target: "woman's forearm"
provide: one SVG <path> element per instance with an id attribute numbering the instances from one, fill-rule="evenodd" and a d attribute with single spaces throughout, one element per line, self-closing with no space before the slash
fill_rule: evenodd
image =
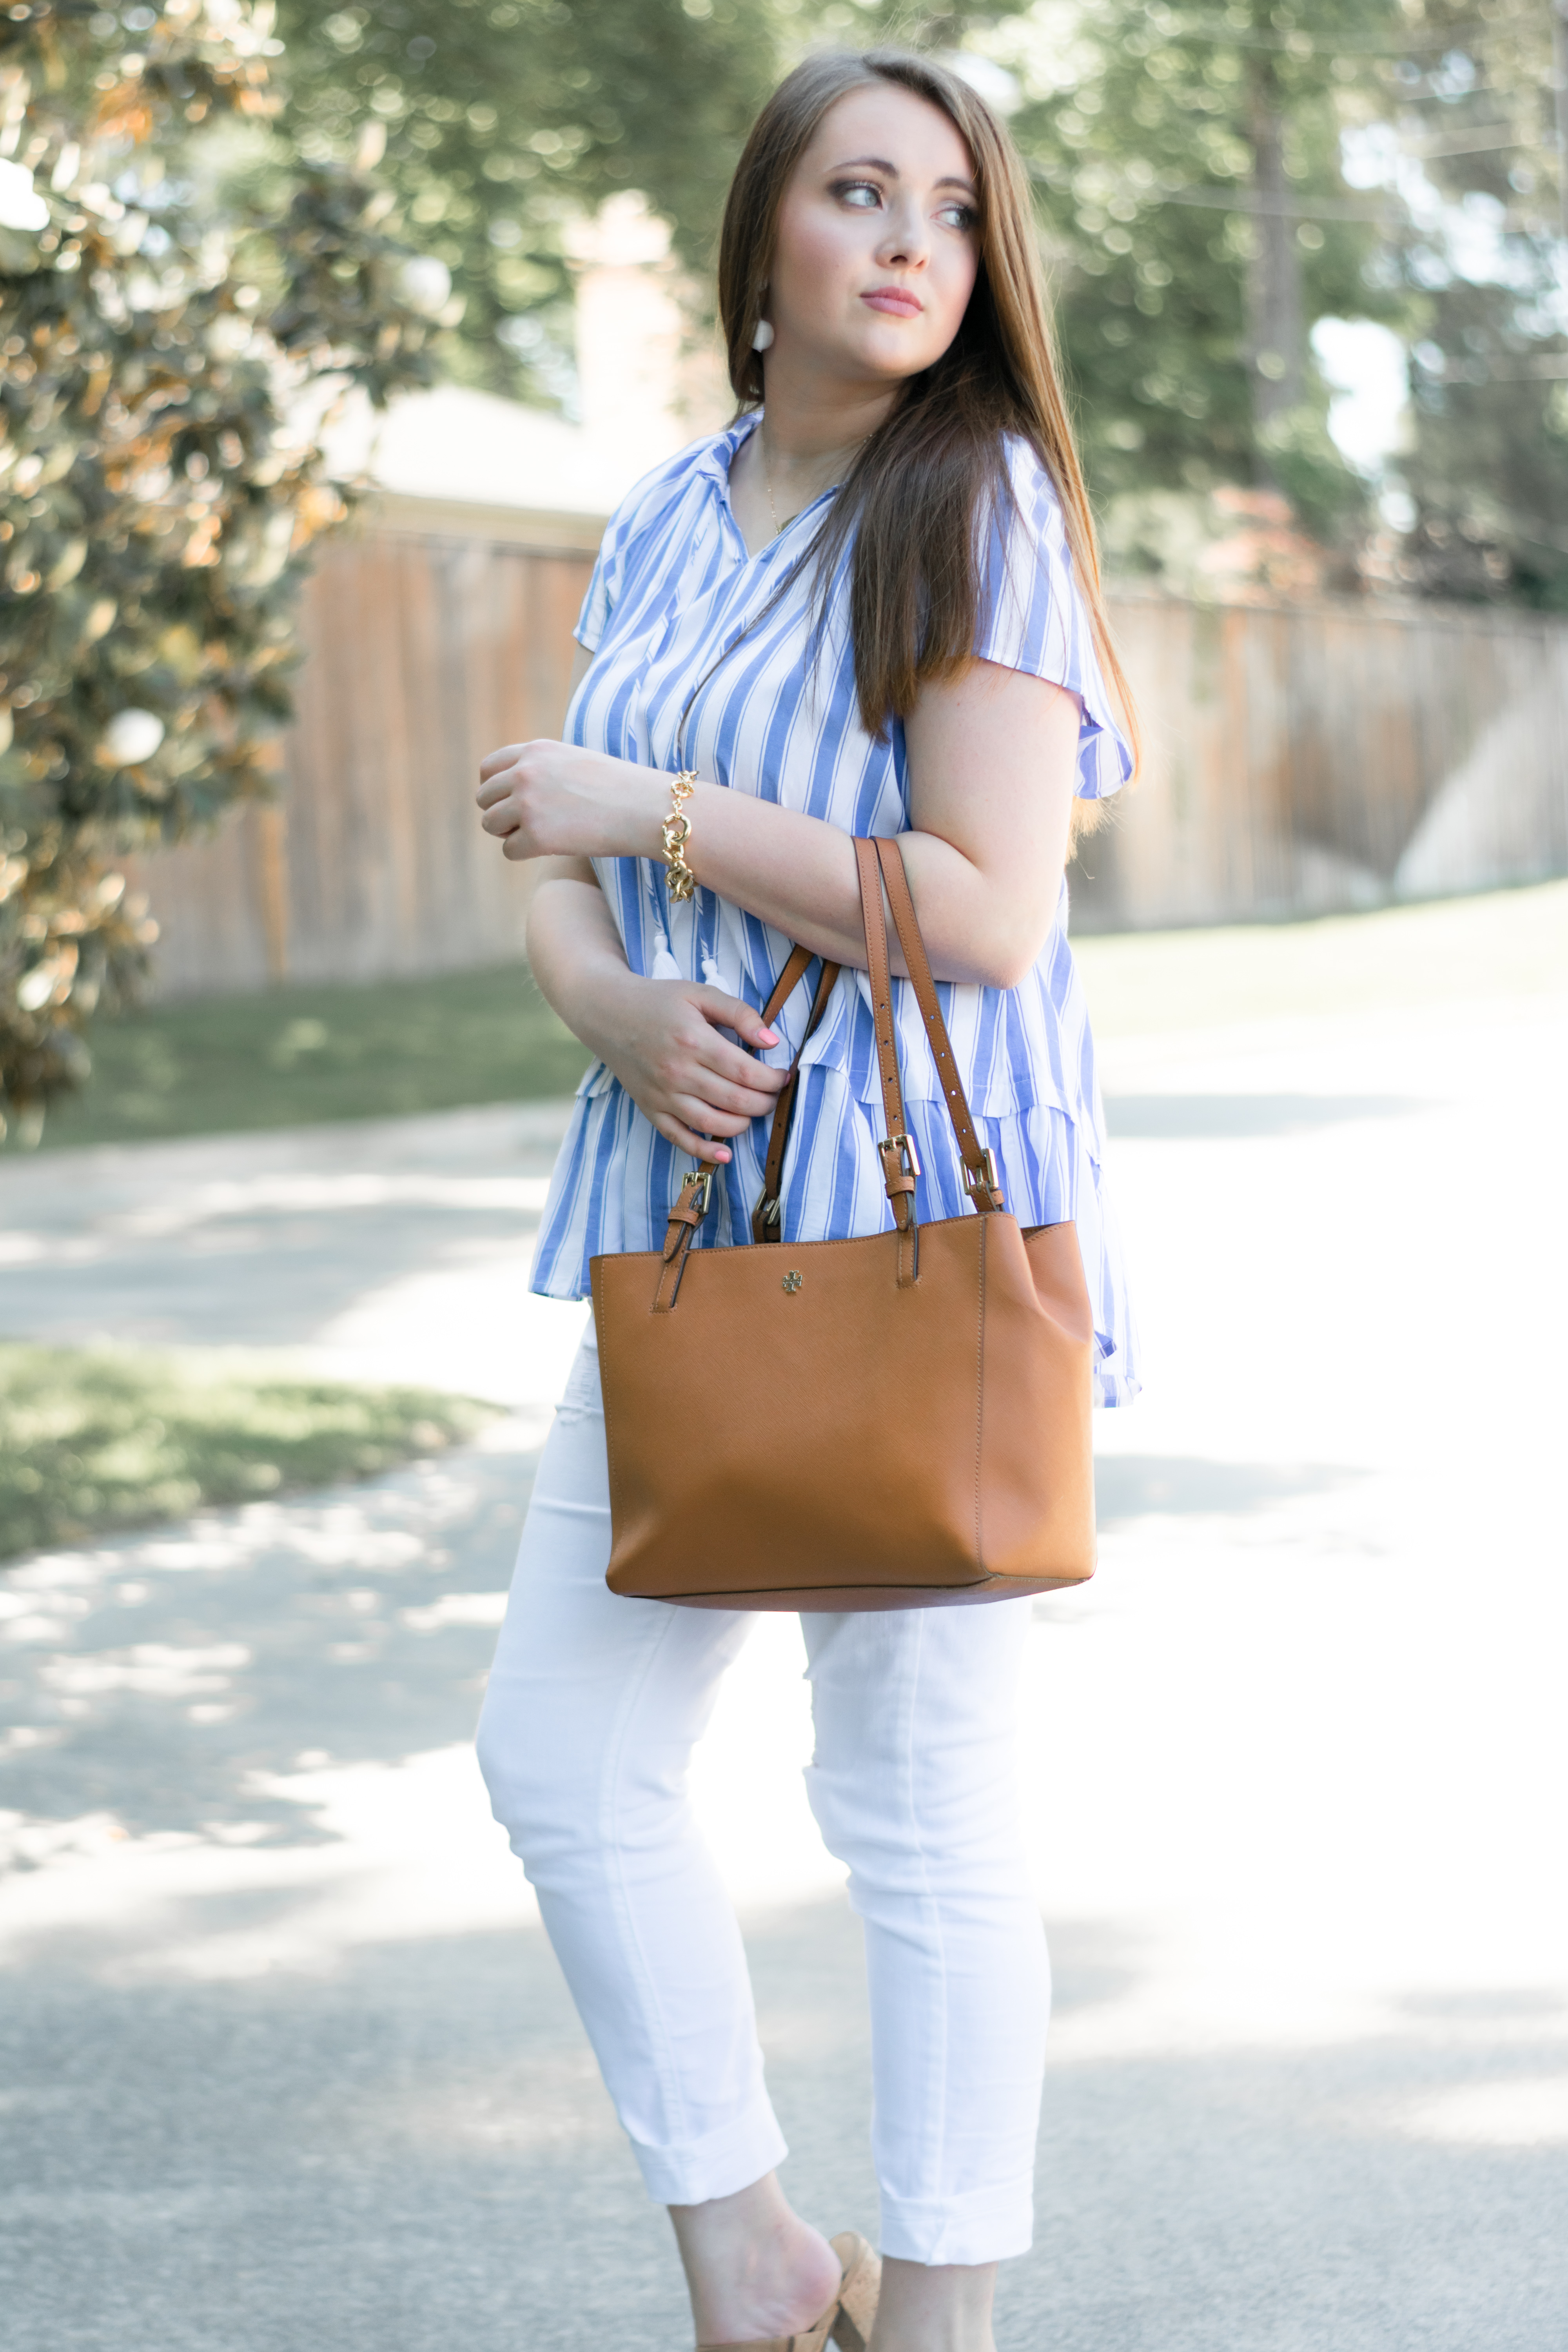
<path id="1" fill-rule="evenodd" d="M 840 964 L 864 969 L 866 958 L 856 856 L 851 836 L 837 826 L 713 784 L 699 783 L 686 807 L 694 826 L 687 852 L 698 882 L 791 939 Z M 579 1035 L 591 1044 L 579 1019 L 614 1003 L 617 982 L 628 970 L 609 908 L 595 887 L 554 877 L 539 886 L 530 916 L 527 947 L 540 990 Z M 913 833 L 900 837 L 929 956 L 937 978 L 1009 986 L 1019 975 L 988 951 L 985 877 L 958 851 L 933 835 Z M 668 776 L 658 770 L 628 769 L 626 785 L 642 784 L 642 825 L 630 835 L 640 856 L 662 859 L 659 827 L 669 807 Z M 894 971 L 903 972 L 901 956 L 889 928 L 889 947 Z M 636 812 L 636 800 L 628 790 L 628 814 Z"/>
<path id="2" fill-rule="evenodd" d="M 795 940 L 840 964 L 864 970 L 866 956 L 856 855 L 851 835 L 834 824 L 715 785 L 700 785 L 687 806 L 694 825 L 686 854 L 699 882 Z M 1013 986 L 1032 961 L 1031 943 L 1011 944 L 1004 908 L 978 866 L 947 841 L 917 829 L 900 838 L 927 953 L 937 979 Z M 889 946 L 894 971 L 904 972 L 902 955 L 889 926 Z"/>
<path id="3" fill-rule="evenodd" d="M 853 838 L 838 826 L 700 780 L 685 807 L 693 825 L 686 854 L 699 883 L 816 952 L 852 968 L 864 968 L 866 958 Z M 1001 892 L 969 857 L 943 838 L 917 830 L 900 836 L 928 954 L 938 979 L 1010 987 L 1029 966 L 1037 945 L 1032 909 L 1026 927 L 1016 922 L 1016 893 Z M 560 876 L 579 861 L 555 858 L 552 877 L 539 886 L 529 924 L 529 955 L 542 992 L 581 1036 L 576 1013 L 551 992 L 556 987 L 585 1011 L 601 996 L 611 1002 L 626 959 L 608 908 L 593 886 Z M 623 762 L 606 763 L 619 772 L 603 807 L 602 853 L 663 859 L 660 826 L 669 809 L 669 777 L 664 772 Z M 893 970 L 904 971 L 895 936 L 889 937 Z"/>
<path id="4" fill-rule="evenodd" d="M 693 827 L 688 853 L 698 882 L 804 944 L 838 962 L 864 962 L 855 852 L 848 834 L 822 821 L 700 781 L 685 807 Z M 530 959 L 542 990 L 553 1004 L 552 987 L 575 995 L 607 977 L 606 958 L 625 954 L 601 893 L 596 909 L 582 893 L 591 885 L 592 868 L 584 859 L 555 856 L 536 891 L 527 930 Z M 671 807 L 669 773 L 632 762 L 599 759 L 586 782 L 598 788 L 592 801 L 584 795 L 584 814 L 591 810 L 593 854 L 663 859 L 661 826 Z"/>
<path id="5" fill-rule="evenodd" d="M 614 1034 L 614 1010 L 617 995 L 634 977 L 609 908 L 586 861 L 558 858 L 545 861 L 547 870 L 538 881 L 527 914 L 526 950 L 533 980 L 546 1001 L 568 1026 L 596 1055 Z"/>
<path id="6" fill-rule="evenodd" d="M 928 954 L 938 979 L 1010 988 L 1029 970 L 1051 926 L 1066 856 L 1080 716 L 1076 698 L 1046 682 L 976 661 L 952 686 L 928 690 L 906 723 L 911 829 L 900 837 Z M 701 780 L 685 805 L 691 830 L 684 853 L 698 883 L 793 940 L 837 962 L 862 968 L 865 957 L 856 859 L 850 835 L 839 825 Z M 486 824 L 514 858 L 547 856 L 584 875 L 590 857 L 662 856 L 660 829 L 672 806 L 668 773 L 569 745 L 538 743 L 506 747 L 488 759 L 479 797 Z M 605 908 L 599 937 L 614 929 Z"/>

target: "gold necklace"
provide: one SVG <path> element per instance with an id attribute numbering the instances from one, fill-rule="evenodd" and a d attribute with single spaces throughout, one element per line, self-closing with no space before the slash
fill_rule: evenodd
<path id="1" fill-rule="evenodd" d="M 786 522 L 795 520 L 793 516 L 781 522 L 774 499 L 764 424 L 758 428 L 758 438 L 764 477 L 764 486 L 775 538 L 781 535 Z M 858 443 L 854 446 L 857 452 L 863 444 Z"/>

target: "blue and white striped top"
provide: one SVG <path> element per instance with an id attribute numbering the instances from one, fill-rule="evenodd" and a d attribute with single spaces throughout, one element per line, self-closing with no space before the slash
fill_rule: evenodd
<path id="1" fill-rule="evenodd" d="M 848 550 L 839 558 L 816 635 L 815 539 L 834 494 L 830 490 L 752 557 L 729 505 L 729 464 L 757 420 L 751 415 L 667 462 L 635 487 L 608 526 L 575 634 L 595 657 L 567 712 L 566 740 L 672 772 L 680 767 L 870 837 L 909 829 L 908 761 L 900 723 L 877 742 L 860 721 L 848 632 Z M 1121 1404 L 1137 1393 L 1135 1339 L 1117 1236 L 1101 1175 L 1103 1121 L 1084 996 L 1067 938 L 1068 894 L 1063 881 L 1052 929 L 1032 971 L 1013 990 L 943 983 L 939 995 L 978 1132 L 994 1151 L 1008 1206 L 1024 1224 L 1076 1221 L 1094 1310 L 1099 1400 Z M 1060 684 L 1081 699 L 1079 795 L 1104 796 L 1121 788 L 1131 761 L 1112 718 L 1051 481 L 1022 441 L 1008 443 L 1012 506 L 992 518 L 984 538 L 978 656 Z M 658 1248 L 689 1160 L 659 1135 L 601 1062 L 586 1072 L 550 1189 L 531 1282 L 536 1292 L 564 1298 L 586 1297 L 593 1255 Z M 891 1222 L 876 1147 L 883 1118 L 867 977 L 845 972 L 805 1052 L 783 1187 L 783 1240 L 868 1234 Z M 787 938 L 704 888 L 684 904 L 668 899 L 662 862 L 607 857 L 595 866 L 635 972 L 704 980 L 762 1008 L 790 950 Z M 973 1212 L 912 989 L 897 981 L 895 1008 L 907 1122 L 922 1163 L 916 1209 L 923 1221 Z M 735 1137 L 698 1245 L 747 1244 L 766 1150 L 767 1121 Z M 793 1058 L 808 1011 L 816 967 L 778 1021 L 782 1043 L 765 1057 L 782 1065 Z"/>

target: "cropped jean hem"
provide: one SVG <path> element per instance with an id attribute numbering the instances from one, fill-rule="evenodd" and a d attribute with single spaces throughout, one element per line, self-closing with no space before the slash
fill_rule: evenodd
<path id="1" fill-rule="evenodd" d="M 784 2161 L 788 2148 L 771 2107 L 765 2100 L 750 2112 L 686 2147 L 653 2147 L 631 2137 L 631 2145 L 650 2199 L 664 2205 L 694 2205 L 733 2194 L 757 2181 Z"/>
<path id="2" fill-rule="evenodd" d="M 880 2251 L 882 2255 L 928 2265 L 975 2265 L 1012 2259 L 1028 2252 L 1033 2242 L 1033 2171 L 1006 2182 L 937 2199 L 901 2198 L 883 2184 L 880 2190 Z"/>

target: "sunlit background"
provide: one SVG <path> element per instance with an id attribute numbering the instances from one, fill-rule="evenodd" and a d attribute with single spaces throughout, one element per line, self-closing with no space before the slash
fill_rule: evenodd
<path id="1" fill-rule="evenodd" d="M 560 727 L 575 614 L 607 513 L 641 472 L 731 414 L 710 310 L 714 230 L 744 129 L 778 75 L 813 46 L 912 39 L 945 57 L 1006 116 L 1026 158 L 1121 637 L 1149 736 L 1147 772 L 1069 874 L 1149 1379 L 1136 1406 L 1100 1420 L 1100 1570 L 1085 1591 L 1037 1604 L 1026 1661 L 1025 1818 L 1058 1973 L 1036 2252 L 1004 2278 L 997 2342 L 1063 2352 L 1559 2352 L 1568 2296 L 1568 1913 L 1562 1850 L 1568 984 L 1568 49 L 1552 0 L 1058 0 L 945 10 L 773 0 L 399 0 L 336 10 L 204 0 L 110 9 L 42 0 L 0 12 L 0 2341 L 22 2348 L 668 2347 L 689 2339 L 662 2219 L 647 2208 L 468 1746 L 532 1470 L 586 1311 L 527 1289 L 550 1166 L 585 1056 L 531 988 L 521 953 L 529 880 L 478 833 L 470 795 L 482 751 Z M 800 1790 L 811 1735 L 795 1622 L 763 1620 L 727 1688 L 693 1785 L 748 1934 L 792 2196 L 825 2227 L 875 2227 L 858 1936 Z"/>

